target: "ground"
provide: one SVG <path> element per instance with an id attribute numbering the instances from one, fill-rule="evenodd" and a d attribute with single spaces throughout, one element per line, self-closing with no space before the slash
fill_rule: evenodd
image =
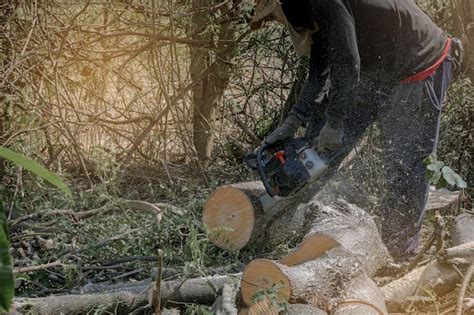
<path id="1" fill-rule="evenodd" d="M 85 190 L 72 201 L 46 187 L 44 195 L 33 200 L 28 195 L 37 186 L 44 186 L 39 182 L 30 182 L 27 174 L 23 174 L 25 185 L 19 188 L 19 195 L 23 196 L 18 203 L 10 206 L 12 252 L 16 269 L 59 261 L 60 265 L 53 268 L 18 274 L 16 278 L 16 296 L 45 296 L 51 294 L 77 293 L 82 288 L 93 283 L 114 283 L 135 282 L 154 276 L 158 250 L 162 248 L 164 255 L 165 277 L 177 278 L 188 278 L 219 273 L 229 273 L 238 271 L 250 261 L 256 258 L 279 258 L 290 249 L 284 244 L 279 248 L 268 250 L 245 248 L 239 252 L 227 252 L 216 247 L 206 238 L 206 229 L 201 222 L 202 205 L 209 194 L 216 187 L 225 183 L 241 181 L 252 176 L 243 166 L 228 168 L 224 175 L 217 166 L 209 168 L 206 181 L 189 166 L 170 165 L 166 167 L 134 166 L 118 172 L 109 181 L 100 183 L 92 190 Z M 457 297 L 455 291 L 447 296 L 439 297 L 433 295 L 418 311 L 440 312 L 452 311 Z M 164 213 L 158 224 L 156 213 L 124 205 L 123 200 L 140 200 L 156 204 Z M 423 227 L 421 248 L 432 233 L 435 224 L 434 213 L 428 213 Z M 64 212 L 69 209 L 80 211 L 95 209 L 111 210 L 81 220 Z M 189 315 L 210 312 L 206 306 L 188 304 L 179 306 L 185 309 Z M 447 231 L 455 213 L 443 213 L 444 225 Z M 82 179 L 71 177 L 69 181 L 78 187 L 82 186 Z M 434 256 L 434 247 L 425 254 L 424 260 Z M 64 210 L 59 213 L 51 210 Z"/>

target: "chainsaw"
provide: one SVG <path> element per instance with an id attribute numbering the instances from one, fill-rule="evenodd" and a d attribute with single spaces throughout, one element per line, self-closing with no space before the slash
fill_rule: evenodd
<path id="1" fill-rule="evenodd" d="M 270 145 L 265 143 L 253 152 L 247 154 L 246 159 L 248 165 L 251 169 L 256 170 L 263 184 L 268 195 L 272 197 L 277 196 L 285 197 L 290 195 L 302 188 L 306 183 L 322 176 L 326 171 L 334 157 L 324 157 L 317 152 L 304 138 L 293 138 Z"/>

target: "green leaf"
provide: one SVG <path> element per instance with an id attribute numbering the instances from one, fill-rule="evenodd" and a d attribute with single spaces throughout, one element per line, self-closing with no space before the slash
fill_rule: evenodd
<path id="1" fill-rule="evenodd" d="M 435 188 L 437 189 L 446 188 L 448 185 L 447 180 L 446 182 L 445 178 L 440 176 L 439 180 L 435 183 Z"/>
<path id="2" fill-rule="evenodd" d="M 59 176 L 43 167 L 35 161 L 25 156 L 14 152 L 4 147 L 0 147 L 0 157 L 9 160 L 15 164 L 22 167 L 39 176 L 52 184 L 69 196 L 72 196 L 70 189 L 69 189 L 59 177 Z"/>
<path id="3" fill-rule="evenodd" d="M 0 201 L 0 311 L 8 311 L 11 306 L 14 294 L 14 284 L 13 269 L 9 252 L 10 245 L 9 240 L 7 225 L 2 201 Z"/>
<path id="4" fill-rule="evenodd" d="M 443 177 L 449 185 L 456 186 L 462 189 L 466 188 L 467 186 L 466 182 L 462 179 L 460 175 L 453 171 L 450 167 L 446 166 L 442 168 L 442 171 Z"/>
<path id="5" fill-rule="evenodd" d="M 434 164 L 437 160 L 437 156 L 436 152 L 434 152 L 429 155 L 429 156 L 424 159 L 424 164 L 427 166 L 431 164 Z"/>
<path id="6" fill-rule="evenodd" d="M 445 165 L 444 162 L 440 161 L 435 161 L 435 162 L 427 166 L 427 169 L 436 172 L 441 172 L 441 170 L 444 166 Z"/>
<path id="7" fill-rule="evenodd" d="M 440 173 L 442 172 L 434 172 L 431 175 L 430 179 L 429 177 L 429 183 L 434 185 L 438 185 L 438 183 L 440 179 L 442 174 Z"/>

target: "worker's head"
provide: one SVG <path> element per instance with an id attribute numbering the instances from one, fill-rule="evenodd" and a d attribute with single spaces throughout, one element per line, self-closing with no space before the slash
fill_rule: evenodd
<path id="1" fill-rule="evenodd" d="M 250 21 L 250 26 L 252 30 L 256 30 L 262 27 L 264 22 L 267 21 L 275 20 L 281 23 L 285 24 L 286 20 L 281 5 L 278 0 L 256 0 L 256 7 L 254 15 L 251 22 Z"/>
<path id="2" fill-rule="evenodd" d="M 292 27 L 299 32 L 305 29 L 312 31 L 316 31 L 318 28 L 312 19 L 311 15 L 312 9 L 310 1 L 303 1 L 297 6 L 290 1 L 276 0 L 255 0 L 256 4 L 255 12 L 251 22 L 250 23 L 250 29 L 255 30 L 260 29 L 266 21 L 277 21 L 283 24 L 291 23 Z"/>

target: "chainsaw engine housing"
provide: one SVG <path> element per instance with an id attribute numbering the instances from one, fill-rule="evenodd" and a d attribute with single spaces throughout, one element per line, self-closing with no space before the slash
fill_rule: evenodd
<path id="1" fill-rule="evenodd" d="M 247 156 L 247 161 L 250 167 L 257 170 L 268 194 L 271 196 L 287 196 L 298 190 L 309 181 L 313 178 L 321 174 L 327 167 L 326 161 L 320 157 L 318 153 L 302 138 L 295 138 L 271 145 L 264 144 L 263 146 L 257 149 L 256 153 L 252 153 Z"/>

